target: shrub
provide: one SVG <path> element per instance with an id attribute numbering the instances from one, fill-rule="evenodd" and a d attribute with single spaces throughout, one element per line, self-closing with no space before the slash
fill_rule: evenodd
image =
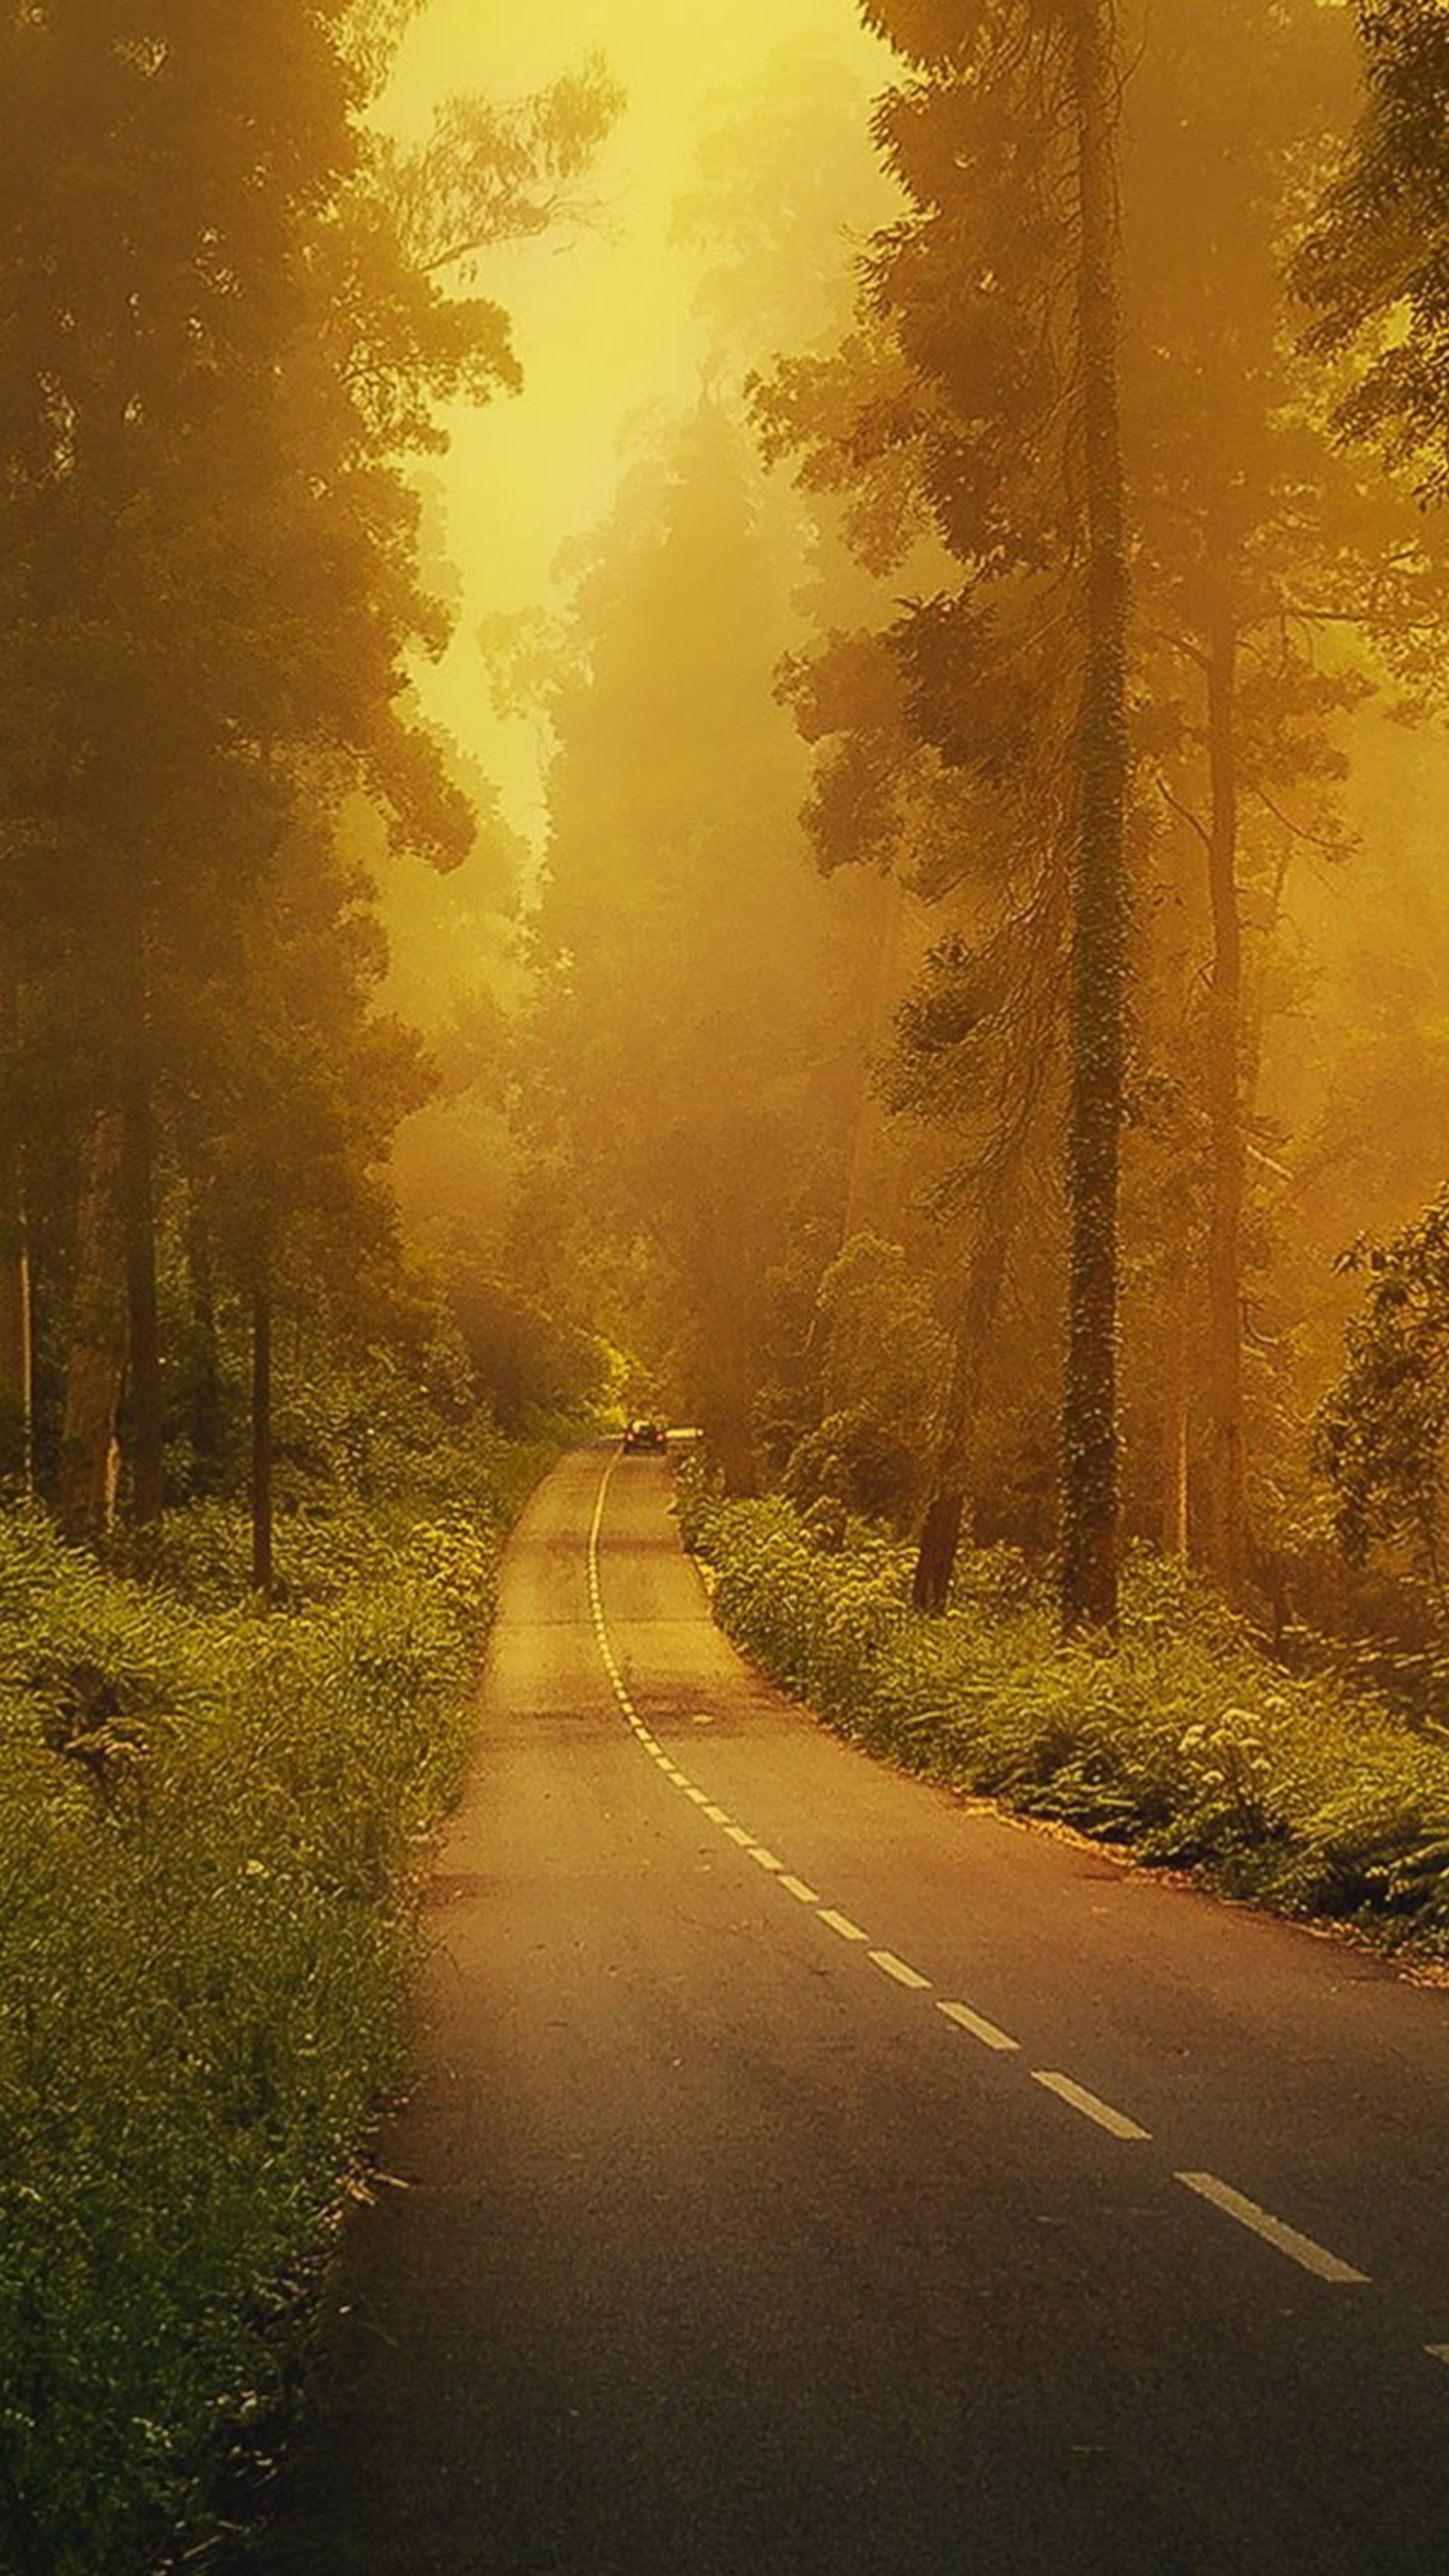
<path id="1" fill-rule="evenodd" d="M 204 1604 L 133 1583 L 63 1545 L 39 1515 L 0 1517 L 0 2423 L 0 2564 L 22 2576 L 119 2576 L 147 2565 L 168 2529 L 197 2508 L 223 2427 L 265 2400 L 280 2368 L 275 2324 L 334 2221 L 341 2181 L 381 2088 L 395 2077 L 412 1863 L 462 1773 L 473 1663 L 493 1599 L 500 1501 L 480 1519 L 452 1505 L 375 1530 L 316 1527 L 306 1605 L 268 1621 L 236 1603 L 233 1513 L 211 1504 L 181 1517 L 170 1551 Z"/>
<path id="2" fill-rule="evenodd" d="M 911 1553 L 856 1523 L 821 1537 L 785 1498 L 728 1504 L 703 1489 L 690 1497 L 686 1525 L 715 1568 L 715 1610 L 725 1628 L 778 1681 L 839 1729 L 912 1768 L 1132 1846 L 1146 1859 L 1192 1866 L 1214 1883 L 1291 1911 L 1344 1917 L 1377 1934 L 1449 1952 L 1449 1744 L 1405 1729 L 1371 1696 L 1324 1678 L 1293 1677 L 1272 1662 L 1245 1627 L 1178 1567 L 1144 1553 L 1128 1565 L 1120 1645 L 1110 1656 L 1061 1641 L 1042 1590 L 1014 1551 L 994 1548 L 963 1559 L 946 1616 L 926 1621 L 909 1608 Z"/>

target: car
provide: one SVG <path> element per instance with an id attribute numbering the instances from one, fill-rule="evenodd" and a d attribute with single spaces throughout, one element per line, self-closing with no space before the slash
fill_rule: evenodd
<path id="1" fill-rule="evenodd" d="M 641 1418 L 631 1421 L 625 1428 L 622 1445 L 624 1452 L 661 1451 L 667 1446 L 667 1434 L 664 1426 L 655 1420 Z"/>

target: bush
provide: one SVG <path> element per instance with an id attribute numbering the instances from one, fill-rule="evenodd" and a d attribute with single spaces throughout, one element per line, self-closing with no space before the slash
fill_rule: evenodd
<path id="1" fill-rule="evenodd" d="M 841 1731 L 913 1769 L 1134 1847 L 1144 1859 L 1193 1867 L 1212 1883 L 1292 1912 L 1346 1918 L 1385 1941 L 1412 1939 L 1434 1952 L 1449 1953 L 1449 1742 L 1409 1732 L 1369 1695 L 1281 1670 L 1234 1617 L 1175 1566 L 1144 1553 L 1128 1566 L 1120 1647 L 1110 1655 L 1060 1641 L 1047 1599 L 1015 1552 L 998 1548 L 964 1558 L 945 1617 L 927 1621 L 909 1608 L 911 1552 L 856 1523 L 821 1540 L 785 1498 L 727 1504 L 704 1489 L 691 1497 L 685 1526 L 715 1569 L 715 1611 L 728 1632 L 779 1682 Z"/>
<path id="2" fill-rule="evenodd" d="M 917 1502 L 924 1485 L 926 1452 L 905 1426 L 878 1418 L 867 1409 L 857 1407 L 831 1413 L 797 1444 L 784 1470 L 782 1484 L 787 1497 L 804 1507 L 826 1501 L 855 1514 L 902 1520 Z"/>
<path id="3" fill-rule="evenodd" d="M 117 2576 L 146 2565 L 170 2528 L 198 2508 L 224 2427 L 267 2400 L 280 2366 L 276 2323 L 334 2221 L 341 2183 L 380 2090 L 395 2077 L 411 1876 L 419 1844 L 456 1790 L 466 1752 L 470 1677 L 494 1596 L 498 1495 L 482 1520 L 454 1507 L 379 1533 L 317 1526 L 307 1605 L 269 1621 L 235 1604 L 235 1514 L 207 1504 L 171 1532 L 171 1575 L 183 1567 L 204 1606 L 129 1581 L 63 1545 L 38 1514 L 0 1518 L 0 2460 L 0 2564 L 20 2576 Z"/>

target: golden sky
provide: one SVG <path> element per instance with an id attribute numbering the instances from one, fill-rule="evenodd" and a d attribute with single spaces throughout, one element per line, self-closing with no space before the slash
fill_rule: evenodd
<path id="1" fill-rule="evenodd" d="M 447 548 L 463 579 L 459 632 L 444 665 L 421 682 L 428 706 L 498 776 L 515 821 L 536 827 L 538 786 L 530 746 L 501 737 L 489 718 L 475 633 L 482 616 L 545 604 L 550 596 L 550 567 L 561 543 L 602 516 L 613 493 L 630 420 L 687 399 L 698 381 L 701 344 L 689 310 L 698 257 L 668 244 L 671 207 L 691 182 L 694 139 L 711 96 L 749 82 L 779 46 L 803 35 L 829 37 L 874 90 L 885 84 L 890 58 L 862 29 L 848 0 L 732 0 L 720 10 L 688 0 L 465 0 L 431 0 L 408 34 L 384 110 L 402 131 L 425 126 L 432 103 L 452 93 L 479 89 L 501 99 L 534 90 L 590 52 L 601 52 L 629 98 L 598 175 L 606 219 L 599 229 L 501 256 L 480 283 L 510 309 L 526 382 L 522 396 L 453 422 L 453 451 L 437 470 L 444 488 Z"/>

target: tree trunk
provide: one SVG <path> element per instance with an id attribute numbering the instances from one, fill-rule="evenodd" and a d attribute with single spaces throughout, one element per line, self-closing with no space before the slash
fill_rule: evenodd
<path id="1" fill-rule="evenodd" d="M 882 1207 L 877 1183 L 891 1121 L 876 1087 L 876 1072 L 901 996 L 901 955 L 906 918 L 905 894 L 893 871 L 882 878 L 880 919 L 875 944 L 867 1060 L 863 1070 L 853 1138 L 841 1243 L 843 1247 L 873 1222 L 886 1228 L 894 1221 L 894 1207 Z"/>
<path id="2" fill-rule="evenodd" d="M 0 1479 L 29 1493 L 33 1485 L 33 1331 L 24 1163 L 17 1096 L 20 1042 L 20 994 L 15 977 L 6 978 L 0 1002 L 9 1075 L 0 1145 Z"/>
<path id="3" fill-rule="evenodd" d="M 223 1405 L 215 1295 L 210 1246 L 202 1216 L 194 1204 L 190 1208 L 187 1231 L 187 1256 L 194 1346 L 189 1406 L 190 1428 L 197 1490 L 211 1494 L 219 1488 L 223 1431 Z"/>
<path id="4" fill-rule="evenodd" d="M 1112 13 L 1105 0 L 1079 0 L 1073 45 L 1080 222 L 1079 311 L 1086 611 L 1078 757 L 1079 811 L 1074 876 L 1068 1189 L 1071 1230 L 1068 1325 L 1063 1407 L 1061 1610 L 1065 1631 L 1113 1633 L 1118 1613 L 1119 1443 L 1117 1384 L 1119 1166 L 1122 1113 L 1126 922 L 1124 823 L 1127 771 L 1125 692 L 1128 598 L 1118 381 L 1119 313 L 1113 119 Z"/>
<path id="5" fill-rule="evenodd" d="M 1224 560 L 1210 566 L 1214 587 L 1208 638 L 1207 693 L 1211 806 L 1207 857 L 1214 944 L 1207 1011 L 1207 1099 L 1211 1156 L 1211 1194 L 1207 1254 L 1206 1458 L 1204 1552 L 1209 1570 L 1230 1602 L 1240 1606 L 1247 1591 L 1249 1563 L 1242 1369 L 1242 1226 L 1245 1168 L 1240 1062 L 1243 996 L 1241 927 L 1238 910 L 1237 633 Z"/>
<path id="6" fill-rule="evenodd" d="M 251 1437 L 251 1489 L 252 1587 L 266 1610 L 271 1608 L 274 1588 L 272 1379 L 273 1371 L 271 1285 L 265 1262 L 259 1271 L 252 1298 Z"/>
<path id="7" fill-rule="evenodd" d="M 1164 1334 L 1162 1537 L 1164 1552 L 1186 1562 L 1190 1549 L 1191 1325 L 1192 1286 L 1185 1238 L 1175 1249 L 1165 1297 Z"/>
<path id="8" fill-rule="evenodd" d="M 115 1427 L 123 1374 L 124 1318 L 116 1208 L 121 1152 L 121 1127 L 114 1112 L 98 1117 L 87 1149 L 78 1205 L 75 1271 L 57 1497 L 60 1517 L 74 1534 L 95 1534 L 112 1526 L 119 1462 Z"/>
<path id="9" fill-rule="evenodd" d="M 13 1177 L 8 1165 L 0 1179 L 0 1193 L 6 1202 L 0 1220 L 0 1477 L 29 1494 L 33 1488 L 33 1345 L 31 1283 L 24 1202 L 17 1177 Z"/>
<path id="10" fill-rule="evenodd" d="M 128 1321 L 128 1415 L 132 1444 L 132 1514 L 143 1529 L 160 1521 L 163 1505 L 163 1402 L 160 1364 L 154 1199 L 153 1122 L 150 1077 L 139 1032 L 131 1040 L 125 1083 L 121 1191 Z"/>
<path id="11" fill-rule="evenodd" d="M 1015 1162 L 984 1199 L 980 1232 L 969 1263 L 964 1294 L 953 1342 L 952 1366 L 931 1494 L 925 1512 L 913 1578 L 912 1599 L 917 1610 L 936 1616 L 946 1607 L 965 1518 L 971 1458 L 990 1341 L 1004 1283 L 1014 1212 Z"/>
<path id="12" fill-rule="evenodd" d="M 759 1461 L 748 1407 L 734 1387 L 722 1388 L 707 1396 L 701 1414 L 709 1451 L 723 1479 L 726 1492 L 733 1497 L 749 1496 L 759 1490 Z"/>

